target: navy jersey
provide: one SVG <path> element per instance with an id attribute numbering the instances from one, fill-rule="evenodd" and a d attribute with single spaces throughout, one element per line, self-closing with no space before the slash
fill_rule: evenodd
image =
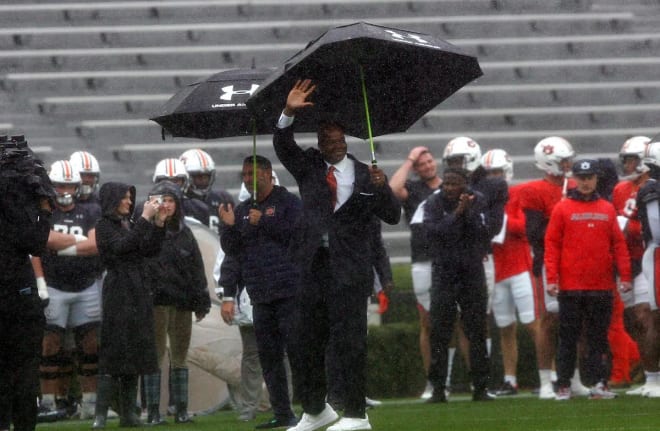
<path id="1" fill-rule="evenodd" d="M 407 180 L 405 186 L 408 192 L 408 198 L 402 202 L 402 206 L 406 220 L 410 225 L 411 233 L 410 245 L 411 249 L 411 258 L 412 262 L 419 262 L 426 261 L 431 259 L 428 249 L 428 239 L 422 223 L 410 224 L 415 212 L 420 204 L 435 191 L 423 181 L 419 180 Z"/>
<path id="2" fill-rule="evenodd" d="M 234 200 L 230 194 L 222 189 L 218 191 L 210 191 L 202 201 L 207 205 L 208 213 L 208 223 L 204 223 L 215 232 L 219 234 L 220 228 L 220 220 L 218 214 L 218 207 L 222 204 L 230 204 L 234 207 Z M 196 199 L 191 197 L 191 201 Z"/>
<path id="3" fill-rule="evenodd" d="M 48 286 L 67 292 L 79 292 L 90 286 L 102 274 L 102 266 L 99 256 L 58 256 L 55 252 L 45 254 L 41 257 L 46 281 Z M 65 212 L 55 208 L 51 220 L 51 229 L 58 232 L 69 234 L 87 235 L 90 230 L 94 229 L 95 225 L 101 214 L 100 207 L 92 205 L 76 205 L 71 211 Z"/>

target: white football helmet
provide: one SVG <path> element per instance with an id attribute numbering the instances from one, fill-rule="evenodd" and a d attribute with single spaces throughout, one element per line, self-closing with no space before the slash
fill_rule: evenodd
<path id="1" fill-rule="evenodd" d="M 499 149 L 493 149 L 486 152 L 481 159 L 481 165 L 486 171 L 495 170 L 502 170 L 504 174 L 504 177 L 507 182 L 511 181 L 513 177 L 513 161 L 505 150 Z"/>
<path id="2" fill-rule="evenodd" d="M 623 164 L 625 157 L 637 157 L 640 162 L 635 169 L 637 174 L 641 174 L 648 171 L 648 168 L 642 161 L 645 155 L 647 146 L 651 141 L 650 137 L 642 136 L 633 136 L 625 141 L 620 150 L 619 155 L 620 162 Z"/>
<path id="3" fill-rule="evenodd" d="M 204 196 L 210 191 L 215 180 L 215 164 L 211 156 L 201 149 L 192 149 L 184 152 L 179 158 L 179 159 L 184 165 L 189 177 L 193 177 L 199 174 L 209 174 L 211 177 L 207 187 L 203 188 L 197 187 L 191 179 L 188 184 L 186 192 L 189 191 L 198 196 Z"/>
<path id="4" fill-rule="evenodd" d="M 152 179 L 154 183 L 164 180 L 174 180 L 178 179 L 183 180 L 183 189 L 188 182 L 188 174 L 183 163 L 179 159 L 173 158 L 167 158 L 159 161 L 155 168 L 153 177 Z"/>
<path id="5" fill-rule="evenodd" d="M 57 203 L 62 206 L 70 206 L 78 196 L 80 191 L 81 179 L 78 171 L 74 169 L 68 160 L 61 160 L 55 162 L 50 166 L 49 177 L 54 186 L 63 185 L 75 185 L 76 187 L 74 194 L 68 193 L 61 193 L 55 190 Z"/>
<path id="6" fill-rule="evenodd" d="M 543 139 L 537 143 L 534 149 L 534 154 L 536 162 L 536 167 L 545 172 L 551 175 L 558 176 L 565 176 L 567 173 L 562 169 L 561 162 L 566 159 L 570 160 L 575 156 L 575 152 L 571 144 L 564 138 L 556 136 L 552 136 Z"/>
<path id="7" fill-rule="evenodd" d="M 446 146 L 443 153 L 443 160 L 446 164 L 448 159 L 450 159 L 463 156 L 463 168 L 470 172 L 472 172 L 478 168 L 480 164 L 481 154 L 481 149 L 478 143 L 471 138 L 463 136 L 457 137 L 450 140 Z"/>
<path id="8" fill-rule="evenodd" d="M 91 153 L 84 151 L 77 151 L 70 155 L 69 160 L 73 168 L 80 174 L 87 174 L 92 175 L 96 178 L 93 184 L 84 184 L 81 180 L 80 193 L 81 197 L 85 198 L 93 193 L 98 189 L 101 173 L 99 164 L 96 158 Z"/>
<path id="9" fill-rule="evenodd" d="M 644 156 L 642 160 L 643 164 L 648 165 L 652 165 L 656 167 L 660 168 L 660 140 L 655 140 L 648 143 L 645 149 Z"/>

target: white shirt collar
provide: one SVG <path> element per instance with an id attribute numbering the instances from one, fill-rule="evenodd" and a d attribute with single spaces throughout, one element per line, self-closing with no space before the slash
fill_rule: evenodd
<path id="1" fill-rule="evenodd" d="M 346 155 L 342 160 L 334 164 L 331 164 L 326 161 L 326 167 L 329 169 L 330 166 L 334 166 L 337 171 L 341 173 L 345 171 L 347 168 L 349 162 L 350 162 L 348 157 Z"/>

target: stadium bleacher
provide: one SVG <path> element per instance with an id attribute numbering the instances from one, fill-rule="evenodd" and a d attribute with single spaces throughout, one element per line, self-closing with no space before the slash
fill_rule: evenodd
<path id="1" fill-rule="evenodd" d="M 427 145 L 439 157 L 446 142 L 455 135 L 471 135 L 485 148 L 504 147 L 514 158 L 517 182 L 538 176 L 531 155 L 535 142 L 554 133 L 569 138 L 579 153 L 613 158 L 624 139 L 635 134 L 656 135 L 660 87 L 660 6 L 653 0 L 550 0 L 539 2 L 520 0 L 316 0 L 178 0 L 120 1 L 11 0 L 0 5 L 0 133 L 24 133 L 37 152 L 48 162 L 63 158 L 80 149 L 90 150 L 100 161 L 104 179 L 134 182 L 143 195 L 148 189 L 153 168 L 159 159 L 179 155 L 188 148 L 204 147 L 217 162 L 219 185 L 237 193 L 241 159 L 251 152 L 252 138 L 245 137 L 206 141 L 167 137 L 162 141 L 160 127 L 148 119 L 162 103 L 183 86 L 227 68 L 276 66 L 330 27 L 362 21 L 431 34 L 450 41 L 479 58 L 485 74 L 426 115 L 405 134 L 376 137 L 379 165 L 391 175 L 412 146 Z M 394 261 L 407 260 L 407 227 L 385 227 L 385 237 Z M 350 140 L 351 151 L 364 160 L 368 159 L 367 145 L 358 139 Z M 258 152 L 274 158 L 269 136 L 257 137 Z M 293 181 L 278 163 L 274 164 L 284 184 L 295 191 Z M 300 143 L 315 145 L 313 136 L 301 135 Z"/>

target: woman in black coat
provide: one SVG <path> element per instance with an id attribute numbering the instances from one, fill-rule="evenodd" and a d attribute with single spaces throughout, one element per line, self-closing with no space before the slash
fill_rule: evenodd
<path id="1" fill-rule="evenodd" d="M 105 426 L 110 399 L 114 382 L 119 381 L 120 397 L 120 426 L 139 426 L 140 422 L 135 412 L 138 375 L 156 372 L 158 368 L 154 334 L 153 308 L 151 294 L 145 281 L 144 268 L 145 258 L 158 254 L 165 235 L 164 227 L 166 214 L 158 211 L 160 205 L 155 198 L 146 202 L 141 216 L 137 221 L 130 220 L 135 200 L 135 187 L 120 183 L 105 183 L 100 190 L 102 217 L 96 225 L 96 240 L 100 256 L 107 271 L 102 292 L 102 318 L 99 354 L 99 369 L 96 410 L 93 428 L 102 430 Z"/>
<path id="2" fill-rule="evenodd" d="M 177 184 L 166 180 L 158 182 L 150 192 L 150 196 L 161 196 L 161 211 L 168 215 L 166 225 L 166 235 L 159 255 L 147 260 L 147 279 L 153 294 L 156 345 L 159 366 L 169 347 L 170 369 L 169 377 L 170 395 L 176 409 L 175 423 L 191 422 L 187 413 L 188 401 L 188 369 L 186 365 L 186 358 L 192 336 L 192 313 L 199 322 L 210 310 L 211 304 L 202 255 L 191 229 L 185 224 L 182 203 L 183 196 L 181 190 Z M 144 375 L 144 386 L 148 411 L 148 425 L 157 425 L 163 423 L 159 410 L 161 372 Z"/>

